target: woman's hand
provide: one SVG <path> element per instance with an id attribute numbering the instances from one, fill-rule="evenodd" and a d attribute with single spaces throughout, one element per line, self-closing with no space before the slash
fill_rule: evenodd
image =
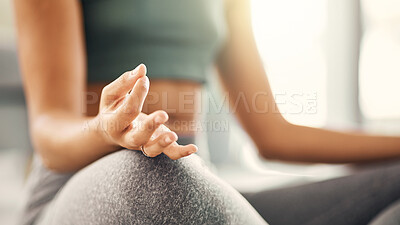
<path id="1" fill-rule="evenodd" d="M 172 159 L 178 159 L 189 155 L 197 151 L 197 147 L 194 145 L 179 146 L 176 142 L 178 138 L 176 134 L 163 125 L 168 120 L 168 116 L 166 112 L 160 110 L 148 115 L 141 113 L 144 101 L 148 93 L 149 87 L 149 81 L 146 75 L 146 68 L 142 63 L 132 71 L 126 72 L 114 81 L 102 89 L 99 113 L 96 119 L 100 127 L 101 133 L 108 142 L 116 147 L 120 146 L 134 150 L 140 150 L 142 145 L 147 156 L 154 157 L 162 153 L 164 153 Z"/>

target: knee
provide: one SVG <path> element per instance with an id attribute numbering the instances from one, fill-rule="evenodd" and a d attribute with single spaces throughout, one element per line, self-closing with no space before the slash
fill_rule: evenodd
<path id="1" fill-rule="evenodd" d="M 69 183 L 85 183 L 88 190 L 91 187 L 100 190 L 109 194 L 113 194 L 111 190 L 120 193 L 119 198 L 133 198 L 129 195 L 123 196 L 123 194 L 136 194 L 134 201 L 140 200 L 141 196 L 148 198 L 157 196 L 147 196 L 151 193 L 165 194 L 172 189 L 179 190 L 185 187 L 193 185 L 196 186 L 199 180 L 205 173 L 209 173 L 208 169 L 204 166 L 200 158 L 196 156 L 191 156 L 187 158 L 176 160 L 172 160 L 163 154 L 153 158 L 149 158 L 145 156 L 140 151 L 122 150 L 108 155 L 100 159 L 77 173 Z M 175 192 L 167 194 L 175 196 L 180 194 Z"/>
<path id="2" fill-rule="evenodd" d="M 148 158 L 138 151 L 129 151 L 125 150 L 114 153 L 102 158 L 74 175 L 57 197 L 53 211 L 50 215 L 58 221 L 66 221 L 70 224 L 197 224 L 243 224 L 237 221 L 258 221 L 259 216 L 255 216 L 255 211 L 251 209 L 241 196 L 214 176 L 203 164 L 197 156 L 191 156 L 174 161 L 163 155 L 153 158 Z"/>
<path id="3" fill-rule="evenodd" d="M 375 217 L 369 224 L 370 225 L 388 225 L 399 224 L 400 218 L 400 202 L 399 200 L 393 203 Z"/>
<path id="4" fill-rule="evenodd" d="M 148 158 L 139 151 L 122 150 L 106 156 L 83 169 L 71 178 L 58 195 L 52 207 L 63 210 L 54 210 L 51 217 L 59 221 L 71 221 L 75 224 L 115 224 L 115 220 L 123 224 L 165 224 L 166 220 L 168 224 L 185 223 L 191 220 L 199 219 L 199 223 L 207 219 L 212 215 L 224 215 L 224 210 L 216 202 L 212 203 L 208 192 L 212 189 L 204 175 L 208 171 L 197 156 L 173 161 L 164 155 L 153 158 Z M 218 199 L 215 195 L 212 199 Z"/>
<path id="5" fill-rule="evenodd" d="M 187 181 L 188 177 L 198 176 L 200 170 L 202 174 L 209 171 L 201 159 L 196 155 L 177 160 L 172 160 L 163 154 L 153 158 L 145 157 L 140 151 L 122 150 L 106 156 L 84 169 L 81 173 L 87 173 L 91 176 L 96 175 L 98 179 L 104 178 L 111 181 L 120 182 L 126 185 L 142 185 L 143 181 L 149 181 L 148 184 L 161 183 L 167 184 L 165 183 L 179 182 L 179 177 Z"/>

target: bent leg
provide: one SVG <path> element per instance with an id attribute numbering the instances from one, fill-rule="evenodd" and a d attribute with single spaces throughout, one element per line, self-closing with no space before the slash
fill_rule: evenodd
<path id="1" fill-rule="evenodd" d="M 252 205 L 264 218 L 268 218 L 268 222 L 275 225 L 307 224 L 342 225 L 364 225 L 371 221 L 373 217 L 396 200 L 400 199 L 400 163 L 396 162 L 382 165 L 372 170 L 341 178 L 294 187 L 272 190 L 251 194 L 244 194 L 245 197 Z"/>
<path id="2" fill-rule="evenodd" d="M 42 216 L 39 224 L 72 224 L 76 225 L 85 224 L 201 224 L 262 224 L 266 223 L 240 194 L 217 178 L 205 167 L 197 156 L 192 156 L 174 161 L 163 155 L 153 158 L 147 158 L 141 152 L 124 150 L 106 156 L 83 169 L 73 176 L 57 195 Z"/>
<path id="3" fill-rule="evenodd" d="M 400 225 L 400 201 L 397 201 L 391 205 L 384 210 L 377 216 L 374 219 L 370 224 L 371 225 Z"/>

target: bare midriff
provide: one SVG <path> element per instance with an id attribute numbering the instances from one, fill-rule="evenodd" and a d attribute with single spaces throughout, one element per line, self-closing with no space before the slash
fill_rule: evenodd
<path id="1" fill-rule="evenodd" d="M 200 98 L 202 86 L 200 83 L 190 81 L 172 80 L 160 80 L 151 80 L 149 93 L 145 101 L 143 108 L 144 113 L 149 114 L 158 110 L 163 110 L 167 112 L 169 116 L 169 120 L 167 124 L 168 127 L 179 135 L 195 135 L 195 131 L 191 128 L 193 123 L 198 120 L 201 104 Z M 87 90 L 87 116 L 95 116 L 98 112 L 100 97 L 102 89 L 108 83 L 98 83 L 94 84 L 89 84 Z"/>

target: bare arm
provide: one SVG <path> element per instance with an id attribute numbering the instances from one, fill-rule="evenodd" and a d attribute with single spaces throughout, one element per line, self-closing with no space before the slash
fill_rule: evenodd
<path id="1" fill-rule="evenodd" d="M 177 136 L 172 132 L 159 128 L 168 118 L 165 112 L 159 111 L 150 115 L 140 114 L 149 85 L 144 66 L 139 66 L 137 70 L 124 73 L 121 77 L 104 88 L 101 98 L 100 114 L 95 117 L 87 117 L 83 115 L 85 104 L 82 97 L 86 88 L 86 77 L 84 39 L 80 4 L 78 0 L 15 0 L 15 7 L 17 20 L 20 63 L 23 76 L 25 92 L 28 106 L 31 138 L 35 149 L 41 156 L 46 166 L 56 171 L 73 171 L 81 168 L 101 157 L 122 147 L 137 149 L 142 145 L 146 145 L 147 153 L 154 156 L 163 152 L 172 158 L 177 159 L 195 151 L 195 146 L 179 146 L 175 143 Z M 158 138 L 154 140 L 150 138 L 154 132 L 158 133 Z M 109 98 L 114 95 L 114 99 Z"/>
<path id="2" fill-rule="evenodd" d="M 250 18 L 250 8 L 248 0 L 233 1 L 228 4 L 227 18 L 230 34 L 229 39 L 219 58 L 218 65 L 221 79 L 229 95 L 234 110 L 243 126 L 252 138 L 263 156 L 269 158 L 294 161 L 340 163 L 367 161 L 400 157 L 400 137 L 378 136 L 347 132 L 336 132 L 327 130 L 294 125 L 287 122 L 278 111 L 253 37 Z"/>

